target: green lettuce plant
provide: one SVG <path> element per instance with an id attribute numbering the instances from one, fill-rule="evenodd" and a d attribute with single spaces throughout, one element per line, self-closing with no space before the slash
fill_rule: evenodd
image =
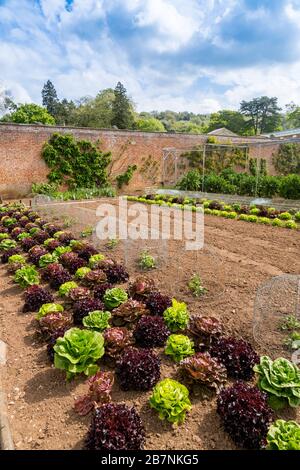
<path id="1" fill-rule="evenodd" d="M 296 407 L 300 405 L 300 369 L 294 364 L 288 360 L 280 357 L 273 361 L 267 356 L 262 356 L 260 359 L 260 364 L 254 365 L 254 370 L 258 375 L 258 384 L 259 388 L 267 393 L 269 397 L 269 404 L 274 409 L 280 409 L 286 406 Z"/>
<path id="2" fill-rule="evenodd" d="M 71 289 L 74 289 L 78 287 L 78 285 L 76 282 L 72 281 L 68 281 L 61 285 L 59 289 L 59 295 L 62 297 L 64 297 L 68 295 Z"/>
<path id="3" fill-rule="evenodd" d="M 45 316 L 52 313 L 58 312 L 62 312 L 64 311 L 64 307 L 60 304 L 54 303 L 46 303 L 48 304 L 43 304 L 40 308 L 36 316 L 36 319 L 39 320 Z"/>
<path id="4" fill-rule="evenodd" d="M 169 422 L 177 424 L 184 422 L 187 413 L 192 407 L 189 398 L 189 390 L 182 384 L 172 379 L 168 378 L 161 381 L 154 387 L 152 395 L 150 398 L 150 406 L 159 412 L 159 418 L 162 420 L 167 419 Z"/>
<path id="5" fill-rule="evenodd" d="M 96 268 L 99 263 L 105 259 L 105 257 L 104 255 L 99 253 L 99 254 L 92 255 L 89 259 L 89 267 L 92 269 Z"/>
<path id="6" fill-rule="evenodd" d="M 300 450 L 300 427 L 298 423 L 294 421 L 287 421 L 280 419 L 270 426 L 267 436 L 267 443 L 266 450 Z"/>
<path id="7" fill-rule="evenodd" d="M 128 295 L 124 289 L 115 287 L 117 288 L 107 289 L 106 291 L 103 298 L 105 305 L 109 310 L 111 310 L 117 307 L 128 300 Z"/>
<path id="8" fill-rule="evenodd" d="M 89 313 L 88 316 L 84 317 L 82 321 L 83 325 L 87 328 L 93 330 L 101 332 L 110 327 L 109 322 L 109 321 L 111 317 L 111 313 L 107 311 L 101 311 L 97 310 Z"/>
<path id="9" fill-rule="evenodd" d="M 26 265 L 26 258 L 25 260 L 24 256 L 16 254 L 9 257 L 8 262 L 10 264 L 15 264 Z"/>
<path id="10" fill-rule="evenodd" d="M 4 240 L 5 239 L 9 239 L 10 238 L 8 234 L 6 233 L 0 233 L 0 241 Z"/>
<path id="11" fill-rule="evenodd" d="M 183 302 L 179 302 L 175 299 L 172 299 L 172 306 L 166 309 L 163 313 L 164 320 L 167 325 L 172 332 L 175 332 L 179 330 L 184 330 L 188 326 L 189 320 L 189 314 L 187 309 L 187 305 Z"/>
<path id="12" fill-rule="evenodd" d="M 43 268 L 49 265 L 50 264 L 54 263 L 58 261 L 58 257 L 54 254 L 48 253 L 49 254 L 42 255 L 39 260 L 39 267 L 42 268 Z"/>
<path id="13" fill-rule="evenodd" d="M 4 240 L 0 241 L 0 251 L 5 251 L 9 250 L 13 248 L 16 248 L 17 244 L 16 241 L 8 238 L 6 239 L 2 239 Z"/>
<path id="14" fill-rule="evenodd" d="M 175 362 L 179 362 L 183 359 L 194 354 L 195 353 L 193 341 L 187 336 L 179 334 L 173 334 L 168 337 L 166 344 L 165 354 L 171 356 Z"/>
<path id="15" fill-rule="evenodd" d="M 70 328 L 63 337 L 58 338 L 54 347 L 54 363 L 55 367 L 66 371 L 66 376 L 67 380 L 72 379 L 77 374 L 83 373 L 88 376 L 91 376 L 98 372 L 99 368 L 96 363 L 104 354 L 104 338 L 100 332 L 89 330 L 84 330 L 77 328 Z"/>
<path id="16" fill-rule="evenodd" d="M 59 258 L 60 258 L 60 256 L 66 253 L 68 253 L 72 251 L 71 247 L 67 246 L 60 246 L 56 248 L 53 252 L 53 254 Z"/>
<path id="17" fill-rule="evenodd" d="M 28 232 L 24 232 L 22 233 L 17 236 L 17 240 L 20 241 L 21 241 L 27 238 L 30 238 L 30 234 Z"/>
<path id="18" fill-rule="evenodd" d="M 14 278 L 14 280 L 21 288 L 25 288 L 32 285 L 37 285 L 40 283 L 40 279 L 39 274 L 35 267 L 31 266 L 24 266 L 16 271 Z"/>
<path id="19" fill-rule="evenodd" d="M 75 278 L 78 279 L 83 279 L 87 273 L 89 273 L 91 270 L 91 268 L 87 267 L 82 267 L 78 269 L 77 270 L 75 274 Z"/>
<path id="20" fill-rule="evenodd" d="M 296 331 L 292 331 L 294 332 L 290 333 L 289 337 L 285 339 L 283 344 L 289 348 L 289 349 L 294 350 L 300 349 L 300 333 Z"/>

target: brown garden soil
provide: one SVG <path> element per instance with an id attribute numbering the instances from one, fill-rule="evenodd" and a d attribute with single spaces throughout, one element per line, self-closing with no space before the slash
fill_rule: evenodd
<path id="1" fill-rule="evenodd" d="M 300 274 L 300 233 L 285 229 L 258 225 L 206 216 L 205 221 L 205 247 L 203 255 L 185 251 L 181 242 L 171 242 L 161 267 L 152 273 L 156 284 L 176 298 L 187 302 L 191 313 L 217 316 L 224 324 L 226 334 L 238 336 L 250 341 L 260 353 L 265 353 L 263 346 L 254 342 L 252 329 L 254 302 L 257 288 L 272 277 L 285 273 Z M 72 411 L 74 399 L 86 391 L 85 378 L 80 378 L 66 384 L 64 373 L 52 367 L 47 358 L 45 345 L 38 336 L 34 314 L 22 312 L 23 301 L 21 290 L 13 284 L 3 265 L 0 270 L 0 336 L 8 345 L 8 359 L 4 382 L 5 389 L 8 395 L 9 417 L 16 449 L 82 449 L 91 417 L 81 418 Z M 202 396 L 190 396 L 193 407 L 184 424 L 177 428 L 159 420 L 156 412 L 150 409 L 148 402 L 151 392 L 122 392 L 115 382 L 112 396 L 114 402 L 124 402 L 129 405 L 134 405 L 140 414 L 146 430 L 146 449 L 236 449 L 235 445 L 223 430 L 216 409 L 216 399 Z M 189 294 L 186 284 L 193 272 L 199 272 L 209 290 L 203 298 L 196 299 Z M 159 350 L 162 361 L 161 377 L 177 377 L 176 365 Z M 111 252 L 115 259 L 123 259 L 124 251 L 121 244 Z M 297 419 L 296 411 L 286 410 L 279 415 L 285 419 Z M 275 344 L 269 355 L 274 358 L 278 355 L 278 348 Z M 138 270 L 130 272 L 132 279 L 138 274 Z"/>

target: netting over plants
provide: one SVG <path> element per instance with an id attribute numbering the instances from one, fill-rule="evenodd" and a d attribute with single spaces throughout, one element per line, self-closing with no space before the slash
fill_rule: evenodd
<path id="1" fill-rule="evenodd" d="M 300 339 L 300 275 L 294 275 L 284 274 L 273 278 L 259 287 L 257 291 L 254 308 L 253 323 L 253 335 L 255 340 L 260 346 L 265 354 L 270 355 L 271 350 L 277 357 L 281 356 L 291 359 L 300 348 L 300 340 L 298 344 L 297 341 L 298 334 Z"/>

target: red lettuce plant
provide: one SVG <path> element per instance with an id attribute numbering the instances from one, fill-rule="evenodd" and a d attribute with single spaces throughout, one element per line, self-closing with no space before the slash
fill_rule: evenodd
<path id="1" fill-rule="evenodd" d="M 27 312 L 30 311 L 34 312 L 38 311 L 43 304 L 51 303 L 54 302 L 54 298 L 51 292 L 44 288 L 38 285 L 33 285 L 26 289 L 24 296 L 25 296 L 25 303 L 23 308 L 23 312 Z"/>
<path id="2" fill-rule="evenodd" d="M 49 238 L 49 234 L 45 231 L 40 230 L 34 234 L 33 237 L 37 242 L 37 243 L 42 244 Z"/>
<path id="3" fill-rule="evenodd" d="M 103 333 L 104 339 L 105 354 L 113 359 L 118 358 L 125 348 L 133 343 L 132 334 L 130 331 L 123 327 L 114 327 L 106 329 Z"/>
<path id="4" fill-rule="evenodd" d="M 135 329 L 133 334 L 137 344 L 142 347 L 147 348 L 163 347 L 168 337 L 171 333 L 167 327 L 164 321 L 161 317 L 153 316 L 143 316 L 139 321 Z"/>
<path id="5" fill-rule="evenodd" d="M 104 272 L 106 273 L 108 282 L 112 284 L 118 284 L 123 283 L 128 281 L 129 277 L 129 275 L 124 266 L 120 264 L 115 263 L 110 265 L 109 264 L 103 267 Z"/>
<path id="6" fill-rule="evenodd" d="M 21 250 L 17 247 L 13 248 L 11 248 L 5 251 L 4 252 L 1 256 L 1 262 L 4 264 L 8 263 L 9 258 L 14 255 L 20 254 Z"/>
<path id="7" fill-rule="evenodd" d="M 42 333 L 45 339 L 51 339 L 52 335 L 57 331 L 64 329 L 65 331 L 69 329 L 73 326 L 73 321 L 71 312 L 64 311 L 62 312 L 56 312 L 50 313 L 42 317 L 39 321 L 39 325 Z"/>
<path id="8" fill-rule="evenodd" d="M 81 258 L 88 262 L 91 256 L 92 256 L 98 253 L 98 251 L 91 245 L 80 241 L 76 241 L 72 246 L 72 251 L 76 252 L 80 258 Z"/>
<path id="9" fill-rule="evenodd" d="M 232 338 L 222 337 L 214 341 L 210 349 L 210 354 L 218 359 L 222 363 L 225 365 L 228 375 L 236 379 L 249 380 L 253 377 L 254 373 L 253 368 L 255 364 L 259 363 L 259 357 L 252 347 L 251 344 L 243 340 Z"/>
<path id="10" fill-rule="evenodd" d="M 14 239 L 18 239 L 17 238 L 21 233 L 25 233 L 25 230 L 19 227 L 17 227 L 13 229 L 11 233 L 11 237 Z"/>
<path id="11" fill-rule="evenodd" d="M 129 299 L 111 312 L 114 314 L 112 319 L 115 326 L 121 326 L 132 323 L 136 322 L 140 317 L 149 313 L 149 312 L 146 308 L 145 304 L 136 300 Z"/>
<path id="12" fill-rule="evenodd" d="M 217 319 L 213 317 L 203 316 L 193 316 L 190 320 L 188 331 L 195 339 L 195 345 L 200 349 L 209 347 L 213 339 L 218 337 L 223 333 L 223 328 L 221 322 Z"/>
<path id="13" fill-rule="evenodd" d="M 49 239 L 48 237 L 49 242 L 46 245 L 46 249 L 47 247 L 48 251 L 52 252 L 53 251 L 57 248 L 63 245 L 57 240 L 55 239 Z"/>
<path id="14" fill-rule="evenodd" d="M 114 375 L 110 372 L 104 372 L 100 371 L 86 381 L 89 388 L 87 394 L 78 398 L 74 404 L 74 409 L 80 416 L 84 416 L 97 407 L 107 403 L 111 402 L 111 392 L 114 381 Z"/>
<path id="15" fill-rule="evenodd" d="M 70 240 L 74 240 L 75 236 L 70 232 L 64 231 L 58 236 L 58 240 L 64 245 L 70 245 L 68 244 L 72 241 Z"/>
<path id="16" fill-rule="evenodd" d="M 226 382 L 227 376 L 226 370 L 225 366 L 221 364 L 207 353 L 196 353 L 195 355 L 184 359 L 180 362 L 180 371 L 182 375 L 186 380 L 188 385 L 196 385 L 194 384 L 202 385 L 217 390 Z"/>
<path id="17" fill-rule="evenodd" d="M 147 307 L 150 311 L 152 315 L 162 315 L 164 311 L 172 305 L 172 298 L 159 292 L 153 292 L 148 295 L 148 296 L 146 300 L 146 305 Z"/>
<path id="18" fill-rule="evenodd" d="M 103 300 L 106 290 L 109 290 L 113 288 L 113 285 L 110 283 L 106 283 L 108 282 L 94 286 L 94 298 L 99 300 Z"/>
<path id="19" fill-rule="evenodd" d="M 75 274 L 77 270 L 78 269 L 84 266 L 86 266 L 86 262 L 75 253 L 71 252 L 67 253 L 65 253 L 60 257 L 60 261 L 63 265 L 71 274 Z"/>
<path id="20" fill-rule="evenodd" d="M 29 250 L 29 254 L 28 258 L 30 262 L 37 266 L 39 265 L 39 261 L 42 256 L 48 253 L 48 251 L 42 246 L 36 245 Z"/>
<path id="21" fill-rule="evenodd" d="M 127 347 L 122 354 L 116 364 L 116 374 L 122 390 L 137 390 L 146 391 L 151 389 L 158 381 L 160 377 L 160 361 L 157 355 L 152 350 L 146 349 L 139 349 L 132 347 Z"/>
<path id="22" fill-rule="evenodd" d="M 134 407 L 130 408 L 123 404 L 107 404 L 95 409 L 89 430 L 85 447 L 89 450 L 139 450 L 143 448 L 145 437 L 145 432 L 140 418 Z"/>
<path id="23" fill-rule="evenodd" d="M 74 323 L 77 325 L 81 325 L 82 323 L 83 318 L 89 314 L 91 312 L 98 310 L 103 311 L 104 309 L 104 305 L 100 300 L 92 299 L 84 299 L 78 301 L 74 303 L 73 310 L 73 315 Z"/>
<path id="24" fill-rule="evenodd" d="M 139 277 L 134 281 L 130 283 L 129 288 L 129 292 L 130 296 L 136 300 L 146 300 L 144 299 L 155 290 L 155 284 L 153 280 L 154 279 L 147 278 L 142 276 L 140 277 Z"/>
<path id="25" fill-rule="evenodd" d="M 23 227 L 24 227 L 28 224 L 29 220 L 27 216 L 25 215 L 23 215 L 19 220 L 19 225 Z"/>
<path id="26" fill-rule="evenodd" d="M 61 226 L 49 223 L 48 223 L 43 226 L 43 229 L 48 232 L 51 237 L 53 237 L 53 235 L 61 230 Z"/>
<path id="27" fill-rule="evenodd" d="M 54 356 L 55 352 L 54 351 L 54 347 L 56 343 L 56 341 L 59 337 L 63 337 L 66 332 L 69 328 L 70 327 L 63 327 L 59 329 L 56 329 L 52 334 L 48 336 L 47 341 L 47 354 L 50 361 L 51 362 L 53 363 L 54 361 Z"/>
<path id="28" fill-rule="evenodd" d="M 70 301 L 75 302 L 86 299 L 90 298 L 91 294 L 91 292 L 88 288 L 84 287 L 76 287 L 78 288 L 71 289 L 69 292 L 67 297 Z"/>
<path id="29" fill-rule="evenodd" d="M 88 286 L 93 287 L 91 286 L 96 285 L 106 283 L 107 279 L 107 277 L 104 271 L 100 270 L 91 270 L 93 271 L 89 271 L 84 277 L 82 281 L 82 282 Z"/>
<path id="30" fill-rule="evenodd" d="M 58 290 L 61 285 L 67 282 L 72 281 L 72 277 L 70 274 L 66 269 L 62 269 L 62 270 L 57 272 L 57 273 L 54 277 L 50 279 L 50 287 L 54 289 L 54 290 Z"/>
<path id="31" fill-rule="evenodd" d="M 36 239 L 35 241 L 32 237 L 28 237 L 21 240 L 21 246 L 24 251 L 27 252 L 36 245 Z"/>
<path id="32" fill-rule="evenodd" d="M 217 400 L 217 411 L 222 421 L 224 428 L 229 434 L 235 443 L 239 446 L 248 449 L 259 449 L 266 444 L 266 438 L 269 427 L 273 419 L 273 413 L 267 402 L 267 395 L 261 391 L 256 387 L 251 386 L 242 382 L 236 382 L 232 387 L 224 388 L 220 393 Z"/>

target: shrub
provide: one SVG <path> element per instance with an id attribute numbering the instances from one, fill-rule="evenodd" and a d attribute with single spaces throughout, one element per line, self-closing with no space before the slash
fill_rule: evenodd
<path id="1" fill-rule="evenodd" d="M 111 317 L 111 313 L 109 312 L 105 312 L 97 310 L 96 311 L 90 312 L 87 316 L 83 318 L 82 322 L 83 324 L 86 328 L 101 332 L 107 328 L 109 328 L 109 321 Z"/>
<path id="2" fill-rule="evenodd" d="M 236 379 L 249 380 L 254 376 L 253 368 L 255 364 L 259 362 L 259 358 L 258 356 L 252 347 L 251 344 L 241 339 L 241 340 L 230 337 L 228 338 L 222 337 L 214 341 L 210 349 L 210 354 L 224 364 L 227 370 L 229 376 Z"/>
<path id="3" fill-rule="evenodd" d="M 158 383 L 154 388 L 152 395 L 150 398 L 150 406 L 156 410 L 159 414 L 159 418 L 162 420 L 166 419 L 172 423 L 179 424 L 184 422 L 187 413 L 192 407 L 189 398 L 189 391 L 184 385 L 172 379 L 168 378 Z"/>
<path id="4" fill-rule="evenodd" d="M 258 389 L 242 382 L 236 382 L 233 386 L 223 389 L 220 393 L 217 400 L 217 411 L 222 421 L 225 430 L 237 445 L 249 449 L 259 449 L 266 444 L 266 438 L 269 426 L 273 418 L 272 410 L 268 407 L 266 394 L 263 393 Z"/>
<path id="5" fill-rule="evenodd" d="M 172 332 L 175 332 L 179 330 L 184 330 L 187 326 L 189 322 L 189 315 L 186 304 L 183 302 L 179 302 L 175 299 L 172 299 L 172 306 L 166 309 L 163 313 L 163 317 L 167 325 Z"/>
<path id="6" fill-rule="evenodd" d="M 39 310 L 44 304 L 52 303 L 54 300 L 52 293 L 46 289 L 37 285 L 34 285 L 27 288 L 25 292 L 25 301 L 23 309 L 23 312 L 26 312 L 30 311 L 35 312 Z"/>
<path id="7" fill-rule="evenodd" d="M 146 391 L 151 389 L 158 381 L 160 377 L 160 361 L 157 355 L 149 349 L 139 349 L 132 347 L 127 347 L 118 360 L 116 366 L 116 373 L 122 390 L 131 390 Z"/>
<path id="8" fill-rule="evenodd" d="M 84 416 L 94 409 L 98 407 L 111 401 L 111 392 L 114 381 L 114 375 L 110 372 L 105 372 L 99 371 L 93 376 L 88 379 L 87 383 L 89 388 L 87 394 L 78 398 L 74 404 L 74 409 L 80 416 Z"/>
<path id="9" fill-rule="evenodd" d="M 145 437 L 145 432 L 140 417 L 134 408 L 130 408 L 123 404 L 107 404 L 95 409 L 91 424 L 89 430 L 86 444 L 87 450 L 105 450 L 109 451 L 116 450 L 139 450 L 143 448 Z"/>
<path id="10" fill-rule="evenodd" d="M 259 388 L 268 394 L 270 406 L 274 409 L 280 409 L 287 406 L 296 407 L 300 405 L 300 370 L 295 364 L 284 358 L 278 358 L 273 361 L 267 356 L 261 356 L 259 364 L 255 365 L 254 370 L 258 375 L 258 384 Z"/>
<path id="11" fill-rule="evenodd" d="M 183 376 L 190 385 L 198 384 L 202 385 L 218 390 L 222 384 L 226 382 L 227 377 L 226 368 L 215 359 L 211 357 L 208 353 L 197 353 L 195 355 L 182 360 L 180 363 L 180 371 Z"/>
<path id="12" fill-rule="evenodd" d="M 104 296 L 103 299 L 106 307 L 110 310 L 111 310 L 117 307 L 128 300 L 128 296 L 124 289 L 120 288 L 113 288 L 106 291 Z"/>
<path id="13" fill-rule="evenodd" d="M 105 353 L 112 358 L 117 358 L 123 351 L 126 347 L 132 344 L 132 335 L 130 331 L 125 328 L 121 327 L 113 327 L 105 330 L 103 334 L 105 342 Z"/>
<path id="14" fill-rule="evenodd" d="M 39 275 L 36 269 L 32 266 L 24 266 L 16 271 L 14 278 L 14 280 L 21 288 L 25 288 L 30 286 L 39 284 L 40 280 Z"/>
<path id="15" fill-rule="evenodd" d="M 150 311 L 152 315 L 162 315 L 164 311 L 171 307 L 172 303 L 172 298 L 159 292 L 152 292 L 147 296 L 146 301 L 146 305 L 147 307 Z"/>
<path id="16" fill-rule="evenodd" d="M 77 374 L 83 373 L 88 376 L 94 375 L 98 370 L 99 368 L 96 363 L 104 354 L 104 341 L 103 337 L 99 332 L 88 330 L 82 330 L 78 328 L 72 328 L 66 332 L 63 338 L 58 338 L 54 347 L 55 354 L 54 359 L 54 364 L 56 368 L 65 370 L 67 379 L 68 381 Z"/>
<path id="17" fill-rule="evenodd" d="M 280 188 L 280 196 L 281 196 L 288 199 L 300 199 L 300 176 L 296 174 L 291 174 L 287 176 L 283 178 L 282 177 Z"/>
<path id="18" fill-rule="evenodd" d="M 299 424 L 294 421 L 285 421 L 279 418 L 275 423 L 270 426 L 267 436 L 267 443 L 266 450 L 300 450 L 300 428 Z"/>
<path id="19" fill-rule="evenodd" d="M 148 348 L 163 347 L 170 333 L 162 318 L 157 316 L 143 316 L 139 321 L 135 329 L 133 334 L 137 344 L 143 347 Z"/>
<path id="20" fill-rule="evenodd" d="M 187 336 L 179 334 L 173 334 L 168 337 L 165 350 L 165 354 L 171 356 L 175 362 L 179 362 L 186 357 L 193 355 L 195 353 L 194 348 L 194 343 Z"/>

